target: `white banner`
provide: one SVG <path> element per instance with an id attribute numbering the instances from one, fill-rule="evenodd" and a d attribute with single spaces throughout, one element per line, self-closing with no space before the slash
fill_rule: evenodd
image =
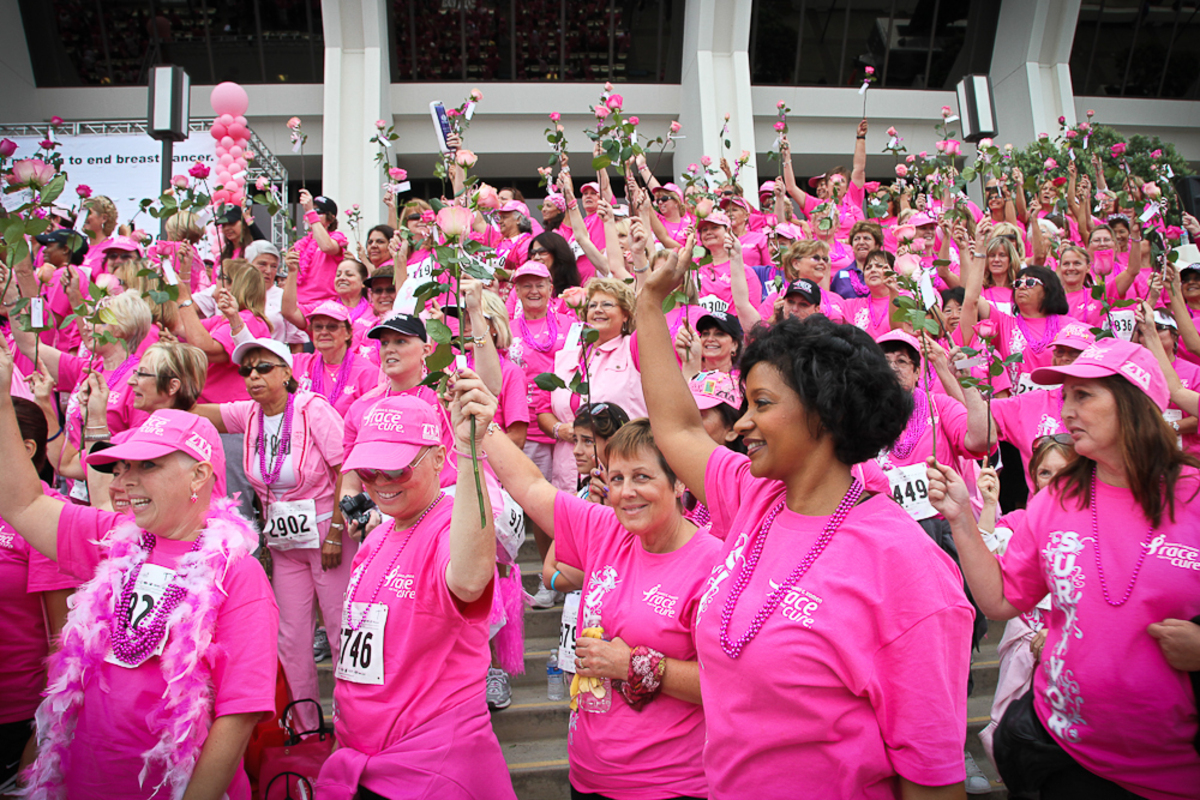
<path id="1" fill-rule="evenodd" d="M 106 195 L 116 204 L 121 222 L 129 220 L 136 213 L 141 198 L 158 198 L 161 193 L 161 173 L 162 143 L 142 134 L 89 134 L 73 136 L 55 135 L 61 145 L 57 150 L 64 158 L 63 169 L 68 175 L 67 186 L 56 203 L 65 207 L 78 206 L 79 198 L 75 189 L 80 184 L 89 186 L 94 194 Z M 174 144 L 172 174 L 185 174 L 195 161 L 202 161 L 212 169 L 216 164 L 215 148 L 216 142 L 208 131 L 191 133 L 188 140 Z M 27 137 L 11 137 L 18 145 L 14 160 L 36 156 L 42 136 Z M 4 206 L 11 210 L 26 201 L 21 192 L 3 195 Z M 144 227 L 157 225 L 148 216 Z"/>

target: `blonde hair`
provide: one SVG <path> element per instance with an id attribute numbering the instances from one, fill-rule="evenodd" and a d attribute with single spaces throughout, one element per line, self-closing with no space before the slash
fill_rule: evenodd
<path id="1" fill-rule="evenodd" d="M 486 289 L 482 294 L 482 310 L 489 323 L 496 348 L 504 351 L 512 345 L 512 336 L 506 304 L 496 293 Z"/>
<path id="2" fill-rule="evenodd" d="M 105 195 L 94 195 L 85 202 L 84 207 L 90 212 L 98 213 L 103 220 L 102 230 L 106 236 L 110 236 L 117 227 L 118 219 L 118 211 L 113 201 Z"/>
<path id="3" fill-rule="evenodd" d="M 635 326 L 634 321 L 634 315 L 636 307 L 636 298 L 633 288 L 629 285 L 618 279 L 610 277 L 592 277 L 585 286 L 587 303 L 589 304 L 596 293 L 601 292 L 612 296 L 627 316 L 626 322 L 622 326 L 622 334 L 626 335 L 633 332 Z"/>
<path id="4" fill-rule="evenodd" d="M 993 237 L 1013 237 L 1013 243 L 1019 255 L 1019 261 L 1024 262 L 1026 255 L 1024 241 L 1025 235 L 1025 231 L 1010 222 L 1001 222 L 994 225 L 992 231 Z"/>
<path id="5" fill-rule="evenodd" d="M 152 315 L 150 307 L 140 296 L 137 291 L 126 291 L 103 300 L 103 309 L 110 320 L 107 324 L 115 336 L 123 341 L 128 352 L 133 353 L 145 338 L 152 323 Z"/>
<path id="6" fill-rule="evenodd" d="M 112 272 L 128 290 L 139 294 L 150 309 L 153 322 L 166 330 L 175 330 L 178 322 L 178 308 L 173 302 L 159 303 L 153 300 L 150 291 L 164 291 L 164 281 L 159 277 L 139 274 L 146 270 L 154 270 L 154 264 L 146 259 L 138 259 L 120 264 Z"/>
<path id="7" fill-rule="evenodd" d="M 270 321 L 265 317 L 265 289 L 261 275 L 246 259 L 227 259 L 222 262 L 222 273 L 230 278 L 229 290 L 241 309 L 249 310 L 271 329 Z"/>
<path id="8" fill-rule="evenodd" d="M 197 215 L 190 211 L 180 211 L 169 217 L 164 226 L 166 238 L 171 241 L 185 241 L 191 244 L 199 242 L 203 235 L 203 228 Z"/>
<path id="9" fill-rule="evenodd" d="M 805 239 L 794 242 L 783 254 L 782 264 L 787 281 L 797 280 L 798 275 L 791 265 L 797 260 L 817 254 L 828 255 L 829 251 L 828 243 L 822 240 L 812 239 Z"/>
<path id="10" fill-rule="evenodd" d="M 1016 247 L 1010 239 L 1000 236 L 995 236 L 988 241 L 984 256 L 989 257 L 996 250 L 1004 250 L 1009 259 L 1009 263 L 1006 275 L 1009 287 L 1015 279 L 1018 271 L 1021 267 L 1022 263 Z M 985 270 L 984 281 L 984 288 L 995 286 L 994 278 L 990 270 Z"/>
<path id="11" fill-rule="evenodd" d="M 156 387 L 160 393 L 168 394 L 171 379 L 180 381 L 180 388 L 172 402 L 172 408 L 191 410 L 205 387 L 208 364 L 207 356 L 199 347 L 184 343 L 160 341 L 147 348 L 142 357 L 142 362 L 155 373 Z"/>

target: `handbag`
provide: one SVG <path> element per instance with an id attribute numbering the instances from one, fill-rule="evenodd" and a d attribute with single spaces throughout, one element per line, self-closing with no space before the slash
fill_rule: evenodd
<path id="1" fill-rule="evenodd" d="M 993 736 L 993 753 L 997 768 L 1010 794 L 1038 791 L 1050 775 L 1077 765 L 1075 761 L 1048 733 L 1036 715 L 1034 708 L 1034 691 L 1030 689 L 1007 708 Z"/>
<path id="2" fill-rule="evenodd" d="M 295 772 L 285 771 L 274 776 L 268 784 L 263 796 L 265 800 L 314 800 L 315 794 L 313 786 L 309 779 Z M 272 794 L 276 781 L 281 778 L 285 779 L 281 786 L 282 794 L 278 791 Z M 296 794 L 292 794 L 292 778 L 296 779 L 295 784 Z"/>
<path id="3" fill-rule="evenodd" d="M 271 794 L 271 785 L 282 775 L 294 775 L 305 779 L 309 787 L 308 799 L 312 797 L 311 790 L 325 762 L 334 750 L 335 740 L 332 728 L 326 726 L 320 703 L 312 699 L 301 699 L 288 704 L 282 716 L 286 737 L 280 746 L 267 745 L 263 749 L 259 781 L 259 786 L 264 786 L 261 800 L 283 800 Z M 303 703 L 311 703 L 317 706 L 319 718 L 318 728 L 314 730 L 297 732 L 289 725 L 289 716 L 292 709 Z M 286 789 L 287 796 L 291 797 L 291 779 L 286 777 L 281 787 Z M 303 791 L 298 784 L 297 789 Z"/>

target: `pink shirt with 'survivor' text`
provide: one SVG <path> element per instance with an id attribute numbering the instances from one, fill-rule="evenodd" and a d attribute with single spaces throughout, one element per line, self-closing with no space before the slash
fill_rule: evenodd
<path id="1" fill-rule="evenodd" d="M 143 753 L 157 744 L 157 737 L 149 731 L 147 716 L 158 708 L 167 687 L 157 655 L 133 669 L 101 661 L 99 671 L 84 677 L 84 697 L 63 769 L 67 797 L 77 800 L 110 800 L 114 798 L 169 798 L 169 790 L 152 792 L 162 779 L 161 769 L 153 769 L 139 789 L 138 776 L 144 765 Z M 214 692 L 211 711 L 212 718 L 234 714 L 269 713 L 275 711 L 278 611 L 268 579 L 258 561 L 246 555 L 231 564 L 221 583 L 224 599 L 219 608 L 202 669 L 211 676 Z M 97 543 L 129 517 L 85 506 L 66 504 L 61 511 L 57 539 L 59 569 L 83 580 L 91 579 L 105 552 Z M 146 563 L 173 568 L 195 543 L 159 537 Z M 247 777 L 240 763 L 226 792 L 230 800 L 249 800 L 250 791 Z"/>
<path id="2" fill-rule="evenodd" d="M 896 502 L 877 494 L 855 506 L 804 577 L 787 593 L 737 659 L 728 656 L 721 645 L 722 615 L 732 587 L 743 569 L 764 518 L 786 493 L 782 482 L 751 477 L 749 458 L 718 446 L 709 458 L 704 483 L 715 535 L 725 538 L 722 559 L 713 568 L 697 611 L 696 637 L 707 727 L 705 766 L 712 800 L 775 800 L 898 797 L 897 775 L 922 785 L 944 785 L 964 780 L 963 754 L 972 614 L 958 569 Z M 823 532 L 829 517 L 804 517 L 785 508 L 775 517 L 751 580 L 732 613 L 729 636 L 739 640 L 776 586 L 785 581 Z"/>
<path id="3" fill-rule="evenodd" d="M 586 580 L 578 628 L 590 627 L 597 617 L 608 641 L 619 637 L 631 647 L 645 646 L 681 661 L 696 661 L 693 625 L 695 610 L 710 569 L 720 556 L 721 542 L 702 528 L 681 548 L 671 553 L 647 553 L 640 540 L 621 525 L 612 509 L 560 492 L 555 500 L 554 529 L 558 559 L 584 569 Z M 661 691 L 639 711 L 634 711 L 620 695 L 613 697 L 610 709 L 602 714 L 574 710 L 569 741 L 571 783 L 577 790 L 622 800 L 650 800 L 678 796 L 707 796 L 707 786 L 701 761 L 705 732 L 703 706 L 667 696 Z"/>
<path id="4" fill-rule="evenodd" d="M 1130 490 L 1095 481 L 1095 510 L 1073 499 L 1064 499 L 1054 484 L 1031 498 L 1025 520 L 1018 525 L 1002 559 L 1005 598 L 1021 612 L 1030 611 L 1049 592 L 1052 608 L 1045 614 L 1048 634 L 1034 681 L 1034 709 L 1049 734 L 1085 768 L 1139 796 L 1154 800 L 1194 799 L 1200 783 L 1200 756 L 1192 744 L 1197 731 L 1197 707 L 1188 674 L 1172 667 L 1146 627 L 1169 618 L 1188 620 L 1200 613 L 1200 479 L 1189 469 L 1176 486 L 1174 520 L 1166 514 L 1153 531 Z"/>

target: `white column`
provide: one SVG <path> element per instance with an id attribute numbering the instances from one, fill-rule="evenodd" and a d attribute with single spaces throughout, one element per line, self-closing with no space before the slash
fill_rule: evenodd
<path id="1" fill-rule="evenodd" d="M 1058 116 L 1065 116 L 1068 126 L 1076 123 L 1069 62 L 1081 0 L 1004 0 L 999 14 L 991 71 L 995 103 L 999 116 L 999 141 L 1019 145 L 1035 140 L 1039 132 L 1054 133 L 1058 131 Z"/>
<path id="2" fill-rule="evenodd" d="M 750 33 L 752 0 L 694 0 L 687 3 L 684 24 L 680 122 L 686 137 L 679 145 L 674 161 L 677 179 L 690 163 L 699 163 L 701 156 L 710 154 L 715 166 L 725 151 L 721 134 L 725 113 L 730 113 L 729 134 L 731 163 L 744 149 L 750 153 L 750 160 L 738 179 L 747 196 L 756 204 L 758 182 L 748 46 Z"/>
<path id="3" fill-rule="evenodd" d="M 374 161 L 375 147 L 368 141 L 375 131 L 375 121 L 381 119 L 391 124 L 389 46 L 385 0 L 322 0 L 325 44 L 325 74 L 323 94 L 323 151 L 322 180 L 323 192 L 345 209 L 358 202 L 363 208 L 363 220 L 386 219 L 386 210 L 382 202 L 383 173 Z"/>

